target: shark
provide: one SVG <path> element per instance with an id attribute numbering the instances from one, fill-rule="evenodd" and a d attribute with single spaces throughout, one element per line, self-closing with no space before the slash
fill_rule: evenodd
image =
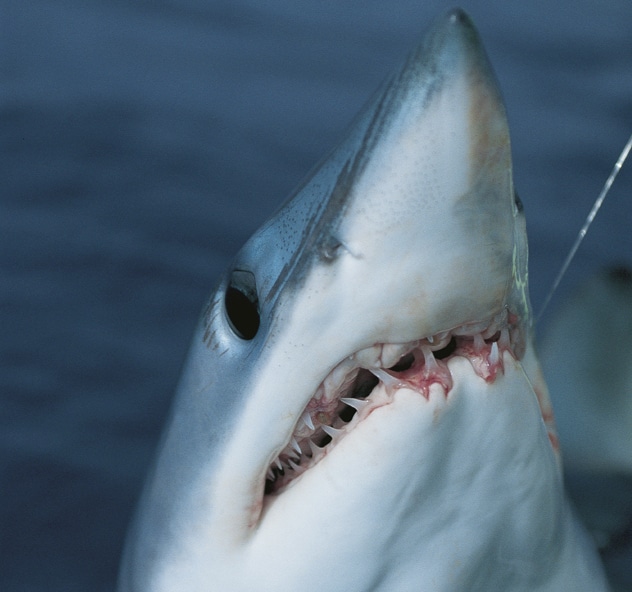
<path id="1" fill-rule="evenodd" d="M 514 189 L 508 123 L 500 91 L 477 32 L 468 15 L 456 8 L 439 20 L 405 62 L 366 105 L 341 142 L 237 254 L 202 313 L 155 461 L 129 532 L 119 578 L 119 592 L 302 591 L 340 590 L 366 592 L 482 590 L 599 591 L 608 588 L 594 544 L 580 523 L 565 496 L 553 412 L 534 346 L 528 287 L 528 248 L 523 207 Z"/>

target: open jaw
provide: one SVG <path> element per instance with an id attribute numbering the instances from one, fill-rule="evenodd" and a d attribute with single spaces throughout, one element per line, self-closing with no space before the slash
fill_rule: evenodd
<path id="1" fill-rule="evenodd" d="M 391 403 L 395 392 L 401 388 L 413 390 L 428 400 L 431 385 L 440 385 L 447 399 L 453 383 L 448 361 L 457 356 L 465 357 L 470 362 L 475 373 L 489 383 L 494 381 L 499 371 L 503 371 L 502 353 L 507 352 L 519 360 L 525 351 L 525 340 L 523 328 L 517 316 L 506 309 L 486 321 L 470 323 L 407 343 L 394 344 L 380 343 L 351 354 L 334 367 L 321 383 L 301 414 L 285 448 L 275 456 L 267 469 L 265 487 L 266 498 L 278 495 L 294 483 L 328 454 L 364 420 L 375 410 Z"/>

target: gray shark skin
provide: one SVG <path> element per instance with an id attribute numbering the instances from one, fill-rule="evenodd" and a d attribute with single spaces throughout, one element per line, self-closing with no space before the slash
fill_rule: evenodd
<path id="1" fill-rule="evenodd" d="M 564 494 L 549 396 L 531 342 L 525 219 L 513 189 L 509 135 L 504 108 L 489 64 L 472 22 L 456 9 L 443 18 L 359 116 L 346 137 L 287 202 L 242 248 L 202 314 L 153 471 L 149 476 L 127 544 L 120 575 L 119 592 L 298 591 L 584 590 L 593 592 L 608 589 L 594 547 L 573 516 Z"/>

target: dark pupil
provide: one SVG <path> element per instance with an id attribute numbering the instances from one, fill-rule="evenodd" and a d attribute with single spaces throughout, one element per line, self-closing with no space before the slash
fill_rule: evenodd
<path id="1" fill-rule="evenodd" d="M 250 300 L 247 295 L 235 287 L 229 286 L 226 292 L 225 301 L 226 312 L 232 327 L 238 336 L 246 340 L 252 340 L 256 335 L 260 324 L 260 320 L 257 303 Z"/>

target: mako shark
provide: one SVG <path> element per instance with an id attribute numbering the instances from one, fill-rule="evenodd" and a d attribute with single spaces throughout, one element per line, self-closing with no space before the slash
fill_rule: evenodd
<path id="1" fill-rule="evenodd" d="M 493 74 L 472 22 L 456 9 L 443 18 L 360 115 L 346 137 L 285 204 L 241 249 L 203 312 L 153 470 L 148 480 L 128 539 L 120 576 L 120 592 L 242 592 L 520 590 L 593 592 L 608 589 L 594 546 L 570 509 L 564 493 L 552 411 L 532 342 L 527 282 L 527 241 L 523 209 L 513 189 L 508 122 Z"/>

